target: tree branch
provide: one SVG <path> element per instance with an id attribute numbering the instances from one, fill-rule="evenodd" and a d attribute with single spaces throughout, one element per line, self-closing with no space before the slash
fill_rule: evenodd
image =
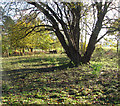
<path id="1" fill-rule="evenodd" d="M 63 15 L 61 10 L 57 2 L 53 2 L 56 4 L 61 16 L 60 17 L 62 21 L 63 19 Z"/>
<path id="2" fill-rule="evenodd" d="M 45 29 L 41 29 L 37 31 L 34 32 L 37 32 L 48 31 L 53 31 L 53 29 L 47 28 L 43 28 Z"/>
<path id="3" fill-rule="evenodd" d="M 67 27 L 66 23 L 57 16 L 57 15 L 47 4 L 41 3 L 43 5 L 49 10 L 56 19 L 61 25 L 68 40 L 69 42 L 69 34 L 67 32 Z"/>
<path id="4" fill-rule="evenodd" d="M 95 42 L 97 43 L 98 42 L 103 38 L 109 33 L 111 33 L 116 31 L 118 30 L 114 30 L 112 31 L 108 31 Z"/>

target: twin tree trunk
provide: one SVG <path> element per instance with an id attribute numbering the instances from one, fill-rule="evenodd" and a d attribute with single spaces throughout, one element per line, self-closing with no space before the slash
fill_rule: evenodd
<path id="1" fill-rule="evenodd" d="M 69 46 L 66 48 L 65 49 L 64 44 L 63 46 L 65 50 L 67 55 L 76 66 L 78 66 L 80 63 L 85 64 L 89 62 L 93 53 L 95 49 L 95 45 L 97 40 L 97 38 L 102 26 L 102 20 L 100 20 L 95 24 L 97 24 L 92 34 L 91 35 L 87 48 L 86 52 L 85 52 L 84 56 L 81 56 L 80 52 L 79 51 L 79 47 L 76 51 L 75 46 L 71 45 L 73 46 Z M 78 43 L 79 45 L 79 42 Z"/>
<path id="2" fill-rule="evenodd" d="M 94 38 L 94 43 L 89 43 L 88 48 L 86 49 L 88 49 L 84 55 L 85 56 L 81 56 L 80 52 L 79 51 L 79 46 L 78 47 L 76 50 L 76 45 L 79 45 L 79 43 L 78 41 L 78 44 L 74 45 L 75 46 L 66 44 L 66 42 L 63 36 L 61 36 L 62 33 L 61 32 L 57 30 L 56 32 L 55 32 L 58 38 L 62 45 L 62 46 L 64 49 L 67 55 L 74 64 L 76 66 L 77 66 L 82 63 L 85 64 L 89 62 L 92 54 L 95 48 L 95 44 L 96 40 Z M 91 42 L 93 41 L 92 39 Z"/>
<path id="3" fill-rule="evenodd" d="M 75 65 L 76 66 L 77 66 L 82 63 L 83 64 L 85 64 L 89 62 L 91 58 L 92 53 L 93 54 L 95 47 L 95 43 L 96 45 L 97 38 L 102 26 L 102 20 L 104 19 L 100 18 L 96 23 L 96 26 L 93 31 L 89 40 L 89 42 L 85 53 L 84 56 L 81 56 L 81 55 L 79 51 L 79 42 L 78 38 L 76 41 L 75 38 L 73 43 L 72 44 L 71 40 L 67 42 L 69 43 L 67 44 L 65 39 L 64 38 L 63 34 L 58 30 L 55 31 L 56 34 L 59 40 L 63 47 L 66 52 L 67 55 L 70 59 Z M 77 35 L 72 35 L 76 37 L 79 36 L 80 32 L 79 34 L 79 27 L 75 27 L 77 28 L 75 29 L 77 33 L 74 33 Z M 73 42 L 73 39 L 72 40 Z"/>

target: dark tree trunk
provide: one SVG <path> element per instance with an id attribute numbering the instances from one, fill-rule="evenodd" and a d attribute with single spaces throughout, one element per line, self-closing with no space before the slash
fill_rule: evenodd
<path id="1" fill-rule="evenodd" d="M 119 47 L 118 42 L 118 38 L 117 41 L 117 54 L 118 52 L 118 45 Z"/>
<path id="2" fill-rule="evenodd" d="M 25 52 L 25 48 L 22 49 L 23 55 Z"/>
<path id="3" fill-rule="evenodd" d="M 25 53 L 25 49 L 23 47 L 20 52 L 20 54 L 22 57 Z"/>
<path id="4" fill-rule="evenodd" d="M 95 27 L 92 32 L 88 45 L 87 49 L 82 59 L 82 63 L 86 63 L 90 61 L 91 57 L 92 53 L 93 54 L 95 47 L 96 42 L 100 31 L 102 27 L 102 23 L 105 16 L 106 15 L 108 6 L 106 5 L 103 12 L 101 9 L 102 9 L 102 3 L 99 4 L 100 7 L 97 7 L 98 12 L 97 21 Z"/>
<path id="5" fill-rule="evenodd" d="M 31 48 L 30 47 L 29 52 L 33 52 L 33 48 Z"/>
<path id="6" fill-rule="evenodd" d="M 66 51 L 67 56 L 71 59 L 71 61 L 75 64 L 73 65 L 78 66 L 80 64 L 81 60 L 81 56 L 79 52 L 73 48 L 71 47 L 70 46 L 68 51 Z"/>

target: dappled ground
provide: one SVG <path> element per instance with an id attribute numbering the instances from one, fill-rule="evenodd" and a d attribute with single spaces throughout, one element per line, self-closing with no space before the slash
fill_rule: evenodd
<path id="1" fill-rule="evenodd" d="M 5 58 L 3 58 L 3 81 L 2 98 L 3 104 L 17 104 L 21 105 L 26 104 L 120 104 L 119 99 L 120 101 L 119 94 L 120 90 L 119 89 L 119 83 L 117 74 L 118 70 L 117 65 L 117 57 L 114 52 L 111 55 L 105 54 L 106 52 L 102 55 L 99 50 L 99 52 L 95 53 L 94 54 L 89 65 L 83 65 L 76 68 L 69 68 L 66 63 L 69 63 L 69 59 L 64 55 L 54 54 L 41 55 L 29 56 L 20 56 Z"/>

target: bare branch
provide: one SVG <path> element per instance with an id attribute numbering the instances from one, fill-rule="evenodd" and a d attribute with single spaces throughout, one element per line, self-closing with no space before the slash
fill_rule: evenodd
<path id="1" fill-rule="evenodd" d="M 109 33 L 111 33 L 119 30 L 111 30 L 113 31 L 108 31 L 95 42 L 97 43 L 98 42 L 103 38 Z"/>
<path id="2" fill-rule="evenodd" d="M 41 29 L 37 31 L 34 32 L 37 32 L 48 31 L 53 31 L 53 29 L 47 28 L 43 28 L 45 29 Z"/>
<path id="3" fill-rule="evenodd" d="M 90 27 L 87 23 L 83 21 L 84 24 L 88 27 L 90 31 L 92 31 Z"/>
<path id="4" fill-rule="evenodd" d="M 57 2 L 53 2 L 56 4 L 61 16 L 60 17 L 62 21 L 63 19 L 63 15 L 61 10 Z"/>

